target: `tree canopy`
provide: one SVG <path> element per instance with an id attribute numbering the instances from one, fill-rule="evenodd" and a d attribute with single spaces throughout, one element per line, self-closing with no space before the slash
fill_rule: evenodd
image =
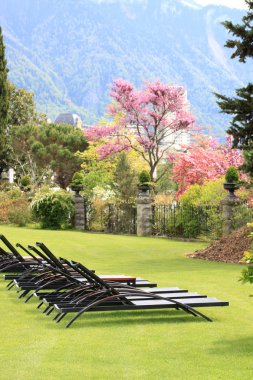
<path id="1" fill-rule="evenodd" d="M 36 104 L 34 100 L 34 93 L 30 92 L 23 88 L 18 88 L 12 83 L 8 82 L 8 88 L 10 100 L 9 108 L 8 113 L 8 121 L 10 126 L 22 125 L 36 123 L 40 123 L 46 120 L 46 115 L 37 112 L 36 108 Z"/>
<path id="2" fill-rule="evenodd" d="M 227 133 L 233 136 L 233 146 L 244 149 L 253 149 L 253 84 L 251 82 L 246 86 L 236 90 L 236 97 L 230 97 L 216 93 L 218 100 L 217 102 L 222 112 L 233 116 Z M 253 0 L 246 0 L 249 9 L 246 15 L 242 19 L 242 25 L 234 24 L 229 21 L 222 22 L 225 27 L 235 38 L 227 41 L 225 46 L 234 50 L 234 51 L 230 58 L 239 58 L 239 62 L 246 62 L 247 58 L 253 58 L 253 27 L 252 23 L 253 19 Z"/>
<path id="3" fill-rule="evenodd" d="M 99 147 L 98 153 L 101 159 L 122 151 L 132 149 L 148 164 L 151 180 L 156 183 L 159 179 L 156 175 L 156 171 L 159 164 L 165 156 L 166 153 L 174 143 L 177 136 L 184 131 L 190 130 L 194 122 L 194 118 L 188 109 L 188 104 L 185 93 L 185 89 L 179 86 L 173 86 L 164 84 L 159 81 L 152 83 L 147 83 L 143 90 L 136 90 L 131 83 L 121 80 L 115 80 L 112 88 L 111 95 L 115 102 L 109 107 L 109 114 L 114 117 L 114 124 L 109 124 L 106 126 L 97 126 L 87 129 L 86 136 L 92 141 L 107 139 L 103 145 Z M 160 173 L 161 178 L 165 173 Z"/>
<path id="4" fill-rule="evenodd" d="M 229 32 L 235 36 L 235 39 L 230 39 L 226 41 L 225 47 L 235 49 L 230 58 L 239 58 L 239 62 L 245 62 L 248 57 L 253 58 L 253 37 L 252 32 L 253 10 L 253 0 L 245 0 L 248 6 L 249 10 L 247 14 L 242 18 L 242 25 L 234 24 L 230 21 L 225 21 L 222 23 Z"/>
<path id="5" fill-rule="evenodd" d="M 8 115 L 9 105 L 9 96 L 7 76 L 8 72 L 7 65 L 7 61 L 5 57 L 5 47 L 3 39 L 2 30 L 0 26 L 0 176 L 3 170 L 7 168 L 7 154 L 8 150 L 7 137 Z"/>
<path id="6" fill-rule="evenodd" d="M 76 153 L 85 150 L 88 145 L 82 131 L 79 129 L 70 125 L 62 124 L 43 124 L 39 126 L 35 125 L 19 125 L 10 129 L 10 136 L 12 148 L 12 165 L 18 176 L 29 175 L 35 184 L 49 179 L 53 176 L 53 181 L 61 187 L 65 189 L 69 184 L 74 173 L 79 170 L 82 160 Z"/>

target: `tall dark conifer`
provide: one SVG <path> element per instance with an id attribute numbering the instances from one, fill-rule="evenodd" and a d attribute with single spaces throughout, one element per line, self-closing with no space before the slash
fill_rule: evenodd
<path id="1" fill-rule="evenodd" d="M 214 94 L 219 98 L 217 102 L 222 112 L 233 116 L 230 126 L 227 133 L 233 136 L 233 146 L 242 149 L 253 149 L 253 84 L 249 83 L 247 86 L 237 89 L 236 92 L 237 97 L 229 97 L 219 94 Z M 234 51 L 230 58 L 239 58 L 239 62 L 246 62 L 247 58 L 253 58 L 253 0 L 245 0 L 248 6 L 248 12 L 242 19 L 242 25 L 234 24 L 228 20 L 222 23 L 228 31 L 234 36 L 234 39 L 228 40 L 225 46 L 234 49 Z"/>
<path id="2" fill-rule="evenodd" d="M 7 143 L 7 126 L 8 120 L 9 98 L 9 94 L 7 78 L 8 69 L 7 68 L 7 62 L 5 56 L 5 47 L 3 39 L 2 30 L 0 26 L 0 175 L 5 168 L 6 170 L 7 164 L 7 154 L 8 150 Z"/>

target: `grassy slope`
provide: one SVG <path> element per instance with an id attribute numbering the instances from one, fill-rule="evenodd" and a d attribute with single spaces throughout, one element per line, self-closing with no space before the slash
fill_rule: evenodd
<path id="1" fill-rule="evenodd" d="M 238 265 L 205 262 L 186 258 L 184 254 L 202 247 L 200 243 L 188 243 L 159 239 L 90 234 L 78 232 L 30 230 L 1 226 L 0 232 L 6 235 L 12 242 L 31 243 L 42 240 L 57 254 L 79 260 L 96 269 L 98 273 L 119 273 L 136 274 L 158 282 L 159 285 L 178 286 L 230 301 L 230 307 L 220 308 L 201 309 L 215 321 L 211 324 L 199 318 L 195 318 L 180 311 L 147 311 L 87 314 L 81 318 L 69 329 L 64 329 L 65 323 L 57 325 L 35 309 L 37 304 L 34 300 L 25 305 L 17 299 L 15 291 L 7 292 L 3 281 L 0 282 L 0 325 L 2 341 L 0 347 L 0 375 L 2 380 L 13 378 L 20 380 L 41 379 L 99 379 L 103 380 L 126 379 L 188 379 L 250 379 L 252 375 L 252 355 L 253 345 L 252 332 L 249 328 L 253 318 L 253 302 L 249 295 L 253 291 L 249 285 L 243 286 L 237 282 L 241 269 Z"/>

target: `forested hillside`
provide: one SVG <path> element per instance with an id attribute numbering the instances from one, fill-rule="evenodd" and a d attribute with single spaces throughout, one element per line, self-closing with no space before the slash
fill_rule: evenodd
<path id="1" fill-rule="evenodd" d="M 173 0 L 86 0 L 21 0 L 0 0 L 0 24 L 3 28 L 7 52 L 10 79 L 18 86 L 23 86 L 35 93 L 39 109 L 45 112 L 53 119 L 59 111 L 72 111 L 81 114 L 85 123 L 90 123 L 103 114 L 109 101 L 109 87 L 114 77 L 127 79 L 139 85 L 144 81 L 159 78 L 163 81 L 186 86 L 193 111 L 198 117 L 198 123 L 206 127 L 212 125 L 214 133 L 221 134 L 226 128 L 228 119 L 219 113 L 213 91 L 229 94 L 252 78 L 252 66 L 239 64 L 234 60 L 230 60 L 228 51 L 223 46 L 228 36 L 225 29 L 220 23 L 227 18 L 233 21 L 241 20 L 243 11 L 218 6 L 200 7 L 193 5 L 194 1 L 189 2 Z"/>

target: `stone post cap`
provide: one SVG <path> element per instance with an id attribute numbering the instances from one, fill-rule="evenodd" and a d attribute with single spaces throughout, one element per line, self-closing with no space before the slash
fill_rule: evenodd
<path id="1" fill-rule="evenodd" d="M 139 204 L 150 204 L 154 202 L 154 199 L 152 197 L 146 196 L 144 197 L 137 197 L 136 199 L 136 203 Z"/>

